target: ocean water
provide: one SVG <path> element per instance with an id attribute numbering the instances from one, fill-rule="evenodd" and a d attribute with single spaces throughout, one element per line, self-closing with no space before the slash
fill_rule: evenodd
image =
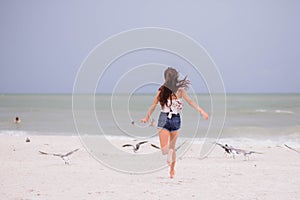
<path id="1" fill-rule="evenodd" d="M 0 95 L 0 135 L 95 135 L 113 137 L 149 138 L 157 136 L 157 129 L 149 124 L 143 124 L 138 121 L 145 116 L 153 100 L 153 95 L 149 94 L 121 95 L 96 95 L 92 106 L 85 106 L 84 104 L 89 101 L 83 101 L 82 105 L 72 105 L 72 95 L 29 95 Z M 214 137 L 218 135 L 211 132 L 221 129 L 219 139 L 244 140 L 252 140 L 265 142 L 270 141 L 295 143 L 294 144 L 300 145 L 300 94 L 227 94 L 226 111 L 224 126 L 220 127 L 210 127 L 210 121 L 206 121 L 194 110 L 185 103 L 182 114 L 182 128 L 179 136 L 186 138 L 197 138 Z M 210 114 L 210 120 L 218 119 L 219 115 L 218 110 L 211 114 L 210 95 L 199 94 L 191 97 L 198 101 L 199 105 Z M 159 104 L 153 114 L 153 121 L 156 122 L 160 111 Z M 17 115 L 21 120 L 21 124 L 15 124 L 14 120 Z M 76 109 L 74 114 L 72 108 Z"/>

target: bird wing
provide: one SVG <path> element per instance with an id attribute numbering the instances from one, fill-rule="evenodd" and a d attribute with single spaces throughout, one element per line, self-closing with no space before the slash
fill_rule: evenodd
<path id="1" fill-rule="evenodd" d="M 253 154 L 255 153 L 256 154 L 262 154 L 264 153 L 253 151 L 249 151 L 241 149 L 231 148 L 230 147 L 231 150 L 236 152 L 236 154 L 244 154 L 245 155 L 250 154 L 248 155 Z"/>
<path id="2" fill-rule="evenodd" d="M 229 148 L 232 152 L 233 151 L 237 154 L 243 153 L 242 154 L 246 153 L 246 151 L 242 149 L 237 149 L 232 147 L 228 147 L 228 150 Z"/>
<path id="3" fill-rule="evenodd" d="M 43 155 L 48 155 L 57 156 L 61 157 L 62 155 L 63 154 L 58 154 L 48 153 L 41 151 L 38 152 L 41 153 Z"/>
<path id="4" fill-rule="evenodd" d="M 225 146 L 219 143 L 216 142 L 214 143 L 222 147 L 223 149 Z"/>
<path id="5" fill-rule="evenodd" d="M 62 154 L 53 153 L 55 154 L 49 154 L 51 155 L 61 157 L 66 156 Z"/>
<path id="6" fill-rule="evenodd" d="M 45 155 L 49 155 L 51 154 L 41 151 L 39 151 L 40 154 Z"/>
<path id="7" fill-rule="evenodd" d="M 159 149 L 161 148 L 156 145 L 151 143 L 151 146 L 155 148 Z"/>
<path id="8" fill-rule="evenodd" d="M 216 144 L 220 146 L 221 147 L 226 150 L 227 148 L 229 151 L 230 147 L 227 147 L 224 145 L 216 142 Z"/>
<path id="9" fill-rule="evenodd" d="M 216 142 L 216 144 L 223 148 L 227 153 L 232 153 L 233 149 L 232 147 L 226 146 L 222 144 Z"/>
<path id="10" fill-rule="evenodd" d="M 129 146 L 134 147 L 134 145 L 130 144 L 125 144 L 121 146 L 124 147 L 131 147 Z"/>
<path id="11" fill-rule="evenodd" d="M 255 154 L 262 154 L 264 153 L 253 151 L 247 152 L 250 154 L 254 153 Z"/>
<path id="12" fill-rule="evenodd" d="M 284 144 L 286 147 L 298 153 L 300 153 L 300 151 L 298 151 L 295 149 L 285 144 Z"/>
<path id="13" fill-rule="evenodd" d="M 80 149 L 78 148 L 76 149 L 71 151 L 65 154 L 64 156 L 68 156 L 74 153 Z"/>
<path id="14" fill-rule="evenodd" d="M 136 150 L 138 150 L 141 144 L 144 144 L 149 142 L 147 141 L 142 141 L 138 143 L 137 143 L 135 147 Z"/>
<path id="15" fill-rule="evenodd" d="M 140 142 L 136 145 L 142 145 L 140 144 L 148 143 L 148 141 L 143 141 L 141 142 Z"/>

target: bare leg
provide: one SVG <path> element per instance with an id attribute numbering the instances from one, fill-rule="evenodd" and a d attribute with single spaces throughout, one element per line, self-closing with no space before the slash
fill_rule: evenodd
<path id="1" fill-rule="evenodd" d="M 173 156 L 172 160 L 175 161 L 176 159 L 176 153 L 175 148 L 178 135 L 179 132 L 177 131 L 175 132 L 171 132 L 170 135 L 169 148 L 173 150 Z"/>
<path id="2" fill-rule="evenodd" d="M 168 152 L 167 159 L 167 163 L 170 167 L 171 165 L 171 164 L 173 161 L 173 154 L 174 150 L 170 148 Z"/>
<path id="3" fill-rule="evenodd" d="M 177 131 L 175 132 L 171 132 L 170 135 L 170 140 L 169 147 L 172 153 L 172 161 L 170 163 L 170 178 L 173 178 L 175 174 L 175 167 L 176 157 L 176 153 L 175 148 L 178 135 L 179 132 Z"/>
<path id="4" fill-rule="evenodd" d="M 174 178 L 175 174 L 175 161 L 173 161 L 170 166 L 170 177 L 171 179 Z"/>
<path id="5" fill-rule="evenodd" d="M 170 134 L 171 134 L 168 130 L 162 129 L 159 130 L 159 135 L 161 150 L 163 155 L 166 155 L 167 153 L 167 162 L 170 167 L 174 156 L 173 154 L 174 150 L 174 147 L 172 149 L 170 146 L 171 141 Z M 174 144 L 172 145 L 174 146 Z"/>
<path id="6" fill-rule="evenodd" d="M 163 156 L 164 155 L 168 154 L 169 148 L 169 143 L 170 133 L 169 131 L 164 129 L 160 129 L 159 132 L 160 145 Z"/>

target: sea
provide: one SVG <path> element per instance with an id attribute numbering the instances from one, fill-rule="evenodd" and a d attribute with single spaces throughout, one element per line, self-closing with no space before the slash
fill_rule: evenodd
<path id="1" fill-rule="evenodd" d="M 140 139 L 153 138 L 157 137 L 157 130 L 156 125 L 160 109 L 158 104 L 151 118 L 149 123 L 144 124 L 139 121 L 144 118 L 153 101 L 154 94 L 98 94 L 87 97 L 88 98 L 92 97 L 93 101 L 83 101 L 82 104 L 75 101 L 73 94 L 2 94 L 0 97 L 0 135 L 30 136 L 31 135 L 68 135 L 75 136 L 88 135 L 103 136 L 113 138 L 125 138 Z M 226 94 L 225 108 L 225 112 L 218 112 L 218 106 L 214 106 L 214 111 L 212 108 L 211 96 L 207 94 L 197 94 L 192 97 L 210 116 L 209 120 L 205 120 L 192 108 L 185 101 L 183 106 L 182 117 L 182 127 L 180 131 L 180 138 L 201 139 L 208 137 L 214 138 L 218 141 L 251 141 L 257 143 L 281 145 L 286 143 L 300 147 L 300 94 Z M 21 123 L 17 124 L 13 122 L 17 116 L 21 119 Z M 215 120 L 221 120 L 219 123 L 211 123 Z"/>

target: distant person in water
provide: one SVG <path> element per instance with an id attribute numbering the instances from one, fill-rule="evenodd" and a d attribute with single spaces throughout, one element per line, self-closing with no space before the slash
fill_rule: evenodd
<path id="1" fill-rule="evenodd" d="M 185 77 L 183 80 L 179 80 L 179 75 L 177 71 L 173 68 L 169 67 L 164 71 L 165 84 L 161 85 L 147 114 L 145 118 L 141 119 L 141 122 L 145 123 L 148 122 L 158 103 L 161 105 L 161 110 L 157 126 L 159 130 L 159 135 L 161 150 L 163 155 L 167 155 L 167 162 L 170 167 L 170 178 L 174 177 L 175 172 L 174 167 L 175 169 L 176 153 L 175 148 L 176 142 L 179 132 L 181 125 L 181 120 L 180 113 L 182 109 L 182 98 L 192 107 L 198 111 L 204 118 L 206 121 L 208 118 L 208 114 L 193 101 L 188 95 L 186 91 L 190 83 Z"/>
<path id="2" fill-rule="evenodd" d="M 20 124 L 21 122 L 20 118 L 18 117 L 16 117 L 14 121 L 16 124 Z"/>

